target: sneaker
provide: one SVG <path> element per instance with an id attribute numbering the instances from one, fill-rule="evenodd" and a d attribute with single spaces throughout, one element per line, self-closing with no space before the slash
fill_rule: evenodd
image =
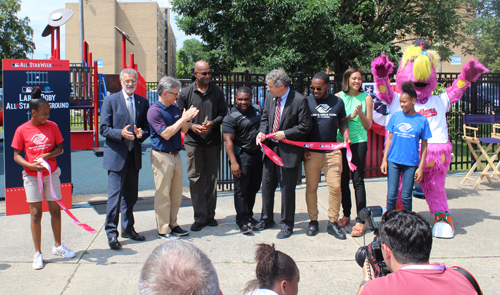
<path id="1" fill-rule="evenodd" d="M 258 224 L 260 222 L 258 221 L 252 217 L 249 218 L 249 223 L 254 226 Z"/>
<path id="2" fill-rule="evenodd" d="M 75 257 L 75 253 L 71 250 L 62 244 L 58 247 L 57 248 L 54 244 L 53 246 L 52 253 L 55 255 L 61 256 L 67 258 L 71 258 Z"/>
<path id="3" fill-rule="evenodd" d="M 43 261 L 43 255 L 41 253 L 37 252 L 36 252 L 34 256 L 33 264 L 32 265 L 33 269 L 43 269 L 44 266 Z"/>
<path id="4" fill-rule="evenodd" d="M 437 238 L 453 238 L 454 236 L 454 231 L 453 224 L 450 213 L 444 212 L 436 212 L 435 215 L 435 221 L 433 226 L 432 227 L 432 235 Z"/>
<path id="5" fill-rule="evenodd" d="M 190 233 L 189 232 L 183 229 L 179 226 L 174 227 L 171 231 L 173 233 L 177 235 L 178 236 L 186 236 Z"/>
<path id="6" fill-rule="evenodd" d="M 243 226 L 239 226 L 240 232 L 243 234 L 247 234 L 252 232 L 252 229 L 246 224 L 241 225 Z"/>

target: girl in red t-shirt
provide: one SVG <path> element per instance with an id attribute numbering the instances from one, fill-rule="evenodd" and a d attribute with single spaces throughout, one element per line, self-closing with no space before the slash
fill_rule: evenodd
<path id="1" fill-rule="evenodd" d="M 37 176 L 38 171 L 43 172 L 43 191 L 50 211 L 52 228 L 55 241 L 53 248 L 52 254 L 69 258 L 74 257 L 75 253 L 66 247 L 61 242 L 61 214 L 59 205 L 56 203 L 50 192 L 50 186 L 49 171 L 35 161 L 42 156 L 50 165 L 52 176 L 52 181 L 57 197 L 61 198 L 60 182 L 59 177 L 60 173 L 55 157 L 63 153 L 63 139 L 57 124 L 48 120 L 50 113 L 50 107 L 47 101 L 41 97 L 41 90 L 37 88 L 33 91 L 30 105 L 31 119 L 17 128 L 12 143 L 14 150 L 14 160 L 24 167 L 23 176 L 25 192 L 30 209 L 32 235 L 36 252 L 34 257 L 33 266 L 34 270 L 43 268 L 43 258 L 41 250 L 41 230 L 42 204 L 43 196 L 38 187 Z M 25 151 L 25 157 L 22 156 L 22 151 Z"/>

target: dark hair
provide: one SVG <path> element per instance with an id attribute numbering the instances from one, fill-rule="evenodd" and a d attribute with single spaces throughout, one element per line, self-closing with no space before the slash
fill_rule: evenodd
<path id="1" fill-rule="evenodd" d="M 242 86 L 237 89 L 237 94 L 240 93 L 246 93 L 251 95 L 251 91 L 252 92 L 250 88 L 246 86 Z"/>
<path id="2" fill-rule="evenodd" d="M 276 281 L 283 280 L 291 281 L 298 274 L 298 268 L 294 260 L 288 255 L 280 251 L 275 250 L 274 244 L 270 245 L 266 244 L 258 244 L 255 258 L 257 263 L 256 270 L 256 280 L 249 281 L 244 293 L 248 293 L 257 288 L 271 289 Z"/>
<path id="3" fill-rule="evenodd" d="M 415 87 L 413 82 L 411 81 L 407 81 L 402 84 L 402 93 L 406 93 L 407 94 L 413 99 L 417 99 L 417 94 L 414 88 Z"/>
<path id="4" fill-rule="evenodd" d="M 48 104 L 48 102 L 43 98 L 41 96 L 42 93 L 40 88 L 34 88 L 31 94 L 31 99 L 29 104 L 30 108 L 30 112 L 34 110 L 38 110 L 39 106 L 43 104 Z"/>
<path id="5" fill-rule="evenodd" d="M 398 263 L 403 264 L 408 264 L 415 263 L 419 264 L 428 262 L 432 246 L 432 233 L 429 223 L 417 213 L 403 210 L 391 212 L 391 218 L 382 224 L 379 231 L 380 235 L 381 243 L 389 247 L 392 251 L 394 256 Z"/>
<path id="6" fill-rule="evenodd" d="M 361 71 L 357 68 L 353 67 L 354 68 L 350 68 L 344 72 L 343 76 L 342 87 L 342 92 L 343 90 L 346 94 L 348 90 L 349 92 L 349 82 L 351 75 L 357 72 L 359 72 L 361 75 Z M 358 91 L 363 92 L 362 88 L 361 87 Z"/>
<path id="7" fill-rule="evenodd" d="M 327 74 L 323 72 L 319 72 L 315 74 L 312 79 L 314 80 L 315 79 L 323 80 L 325 84 L 329 84 L 330 83 L 330 79 L 328 75 L 329 74 Z"/>
<path id="8" fill-rule="evenodd" d="M 32 99 L 35 98 L 35 99 L 37 98 L 41 98 L 41 95 L 42 93 L 40 88 L 37 88 L 33 89 L 33 90 L 31 94 Z"/>

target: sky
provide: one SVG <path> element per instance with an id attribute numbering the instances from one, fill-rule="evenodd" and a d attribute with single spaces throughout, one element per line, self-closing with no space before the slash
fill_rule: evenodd
<path id="1" fill-rule="evenodd" d="M 65 3 L 78 3 L 78 0 L 21 0 L 21 10 L 18 14 L 19 18 L 29 17 L 30 21 L 30 26 L 33 28 L 34 32 L 33 38 L 36 46 L 35 53 L 27 58 L 36 59 L 46 59 L 50 57 L 51 43 L 51 37 L 41 37 L 42 32 L 48 23 L 49 14 L 53 11 L 58 9 L 65 8 Z M 171 25 L 176 37 L 177 50 L 179 50 L 183 45 L 184 40 L 194 38 L 201 39 L 197 36 L 191 35 L 187 36 L 177 28 L 175 21 L 176 14 L 171 11 Z M 171 3 L 167 0 L 154 1 L 150 0 L 120 0 L 117 2 L 158 2 L 159 8 L 171 8 Z M 61 59 L 65 59 L 65 26 L 61 26 Z M 75 11 L 73 18 L 79 18 L 78 12 Z"/>

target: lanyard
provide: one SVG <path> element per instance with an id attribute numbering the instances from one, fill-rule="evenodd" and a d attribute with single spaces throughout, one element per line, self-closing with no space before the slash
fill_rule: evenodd
<path id="1" fill-rule="evenodd" d="M 445 266 L 443 265 L 407 265 L 402 267 L 398 270 L 434 270 L 443 271 L 445 270 Z"/>

